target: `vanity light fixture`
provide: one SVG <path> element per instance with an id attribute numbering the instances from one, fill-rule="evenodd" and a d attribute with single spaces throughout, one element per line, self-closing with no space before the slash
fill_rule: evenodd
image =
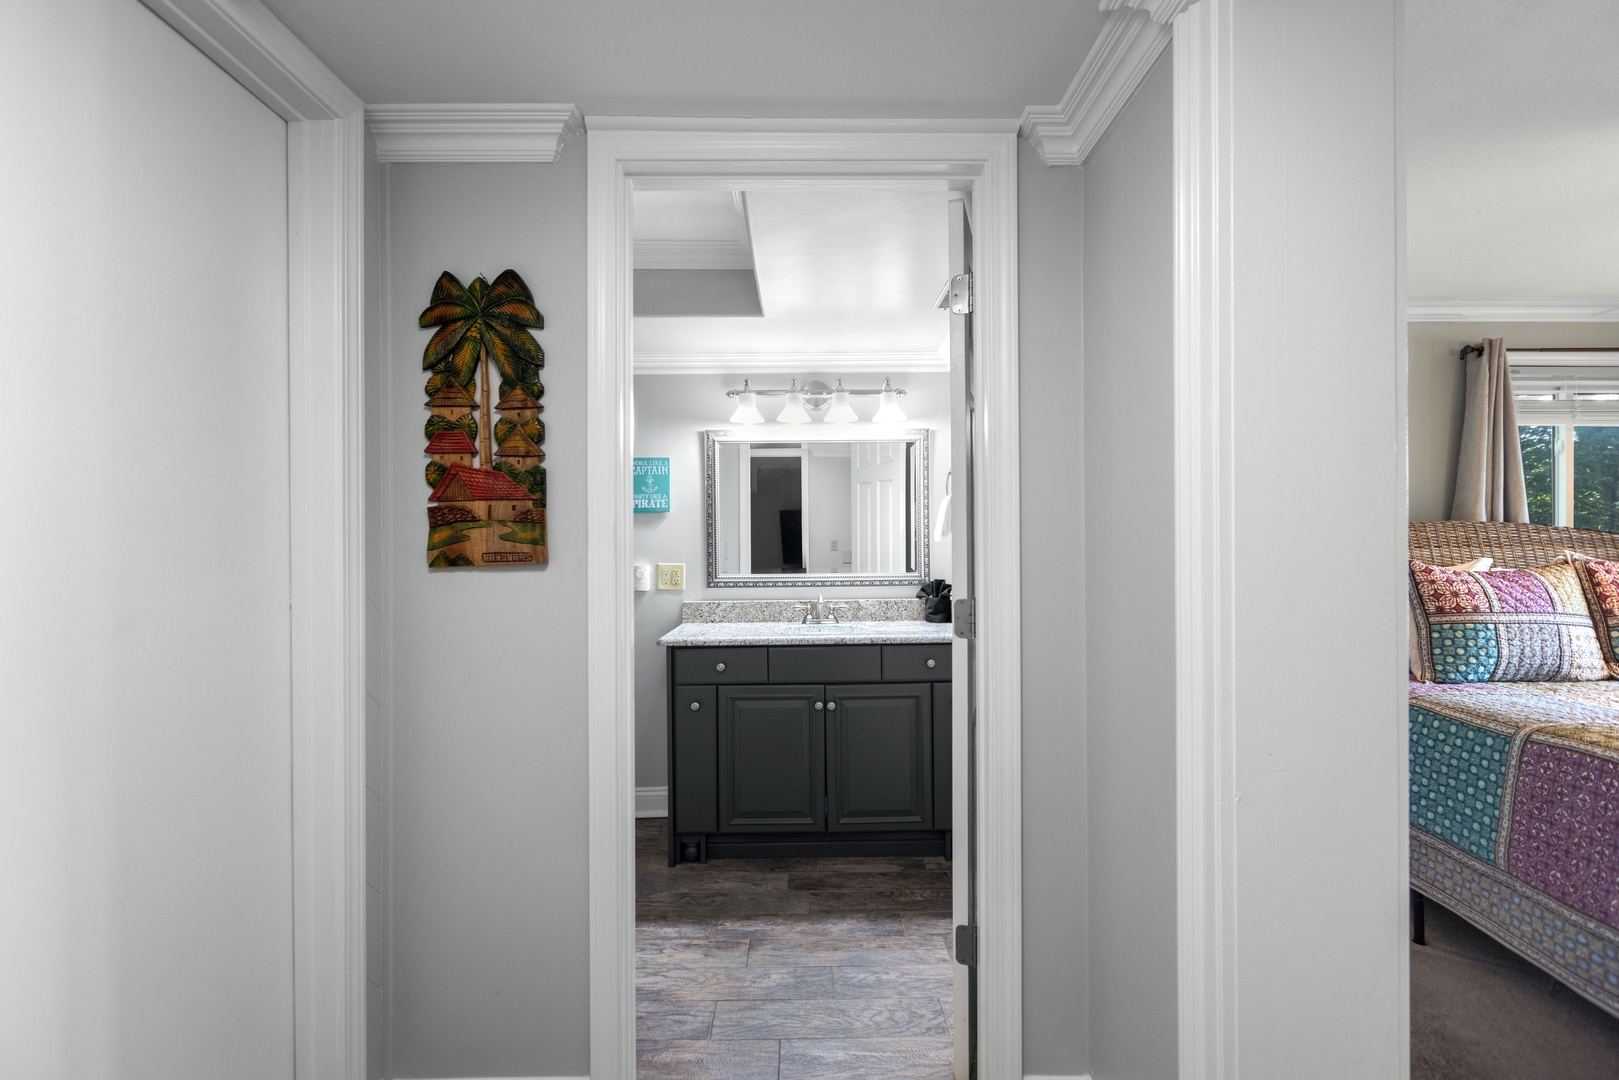
<path id="1" fill-rule="evenodd" d="M 755 390 L 747 379 L 741 389 L 727 390 L 727 396 L 738 402 L 730 422 L 737 424 L 760 424 L 766 421 L 757 408 L 757 397 L 786 397 L 785 405 L 777 420 L 782 423 L 800 425 L 812 422 L 812 414 L 825 412 L 824 421 L 829 424 L 845 424 L 858 422 L 859 418 L 849 402 L 853 396 L 880 397 L 881 403 L 872 421 L 885 424 L 905 422 L 907 418 L 897 400 L 908 392 L 894 387 L 886 377 L 881 389 L 845 389 L 840 378 L 833 388 L 818 380 L 807 381 L 801 387 L 794 378 L 787 390 Z"/>
<path id="2" fill-rule="evenodd" d="M 849 403 L 849 392 L 845 390 L 839 378 L 832 395 L 829 409 L 823 421 L 828 424 L 845 424 L 857 422 L 859 418 Z"/>
<path id="3" fill-rule="evenodd" d="M 730 419 L 730 423 L 746 425 L 761 424 L 765 421 L 757 406 L 757 394 L 751 388 L 747 380 L 745 380 L 743 389 L 739 391 L 730 391 L 728 395 L 736 399 L 737 406 Z"/>
<path id="4" fill-rule="evenodd" d="M 785 406 L 777 418 L 778 422 L 785 424 L 807 424 L 811 423 L 811 418 L 806 410 L 804 396 L 799 390 L 795 378 L 787 394 Z"/>
<path id="5" fill-rule="evenodd" d="M 881 393 L 881 402 L 878 409 L 873 417 L 873 422 L 881 424 L 898 423 L 906 421 L 907 417 L 898 404 L 898 395 L 904 391 L 897 391 L 892 387 L 886 378 Z"/>

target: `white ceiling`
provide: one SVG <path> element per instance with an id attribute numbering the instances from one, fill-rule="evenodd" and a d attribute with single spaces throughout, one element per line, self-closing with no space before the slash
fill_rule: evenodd
<path id="1" fill-rule="evenodd" d="M 695 369 L 750 368 L 767 356 L 781 364 L 802 356 L 806 370 L 832 370 L 843 356 L 850 371 L 892 365 L 894 370 L 914 369 L 929 361 L 943 366 L 949 316 L 935 305 L 948 277 L 946 191 L 868 187 L 751 190 L 732 202 L 732 192 L 634 192 L 637 268 L 646 267 L 645 254 L 656 254 L 658 268 L 673 269 L 681 251 L 694 250 L 689 268 L 709 268 L 700 246 L 740 235 L 749 238 L 763 317 L 640 317 L 635 320 L 636 354 L 668 366 L 685 357 Z"/>
<path id="2" fill-rule="evenodd" d="M 1026 105 L 1058 101 L 1101 26 L 1097 0 L 820 0 L 788 3 L 754 0 L 328 0 L 266 0 L 267 6 L 367 103 L 458 102 L 573 102 L 589 114 L 1015 118 Z"/>
<path id="3" fill-rule="evenodd" d="M 1619 301 L 1619 0 L 1407 0 L 1408 214 L 1408 292 L 1413 301 Z"/>

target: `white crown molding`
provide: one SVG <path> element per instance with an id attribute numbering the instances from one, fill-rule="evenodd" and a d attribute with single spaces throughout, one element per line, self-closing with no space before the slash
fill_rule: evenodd
<path id="1" fill-rule="evenodd" d="M 141 0 L 151 10 L 286 121 L 339 119 L 360 111 L 364 104 L 259 0 Z"/>
<path id="2" fill-rule="evenodd" d="M 1101 10 L 1111 13 L 1058 105 L 1025 108 L 1020 130 L 1048 165 L 1080 165 L 1139 85 L 1173 35 L 1168 23 L 1186 7 L 1190 0 L 1101 0 Z"/>
<path id="3" fill-rule="evenodd" d="M 1021 121 L 1017 119 L 889 119 L 867 118 L 814 118 L 641 116 L 604 114 L 588 114 L 585 118 L 585 129 L 596 132 L 617 131 L 655 132 L 762 132 L 792 136 L 816 134 L 1004 134 L 1018 132 Z"/>
<path id="4" fill-rule="evenodd" d="M 366 106 L 366 120 L 376 142 L 378 161 L 385 163 L 414 162 L 554 162 L 564 142 L 584 129 L 581 114 L 572 104 L 384 104 Z"/>
<path id="5" fill-rule="evenodd" d="M 635 240 L 634 245 L 634 269 L 639 270 L 749 270 L 754 268 L 751 246 L 742 241 L 659 240 Z"/>
<path id="6" fill-rule="evenodd" d="M 1619 302 L 1612 303 L 1527 301 L 1523 302 L 1493 301 L 1408 301 L 1406 318 L 1411 322 L 1619 322 Z"/>
<path id="7" fill-rule="evenodd" d="M 948 357 L 933 353 L 800 354 L 635 354 L 634 374 L 722 374 L 731 373 L 751 375 L 774 374 L 799 376 L 821 374 L 839 376 L 942 372 L 950 370 Z"/>

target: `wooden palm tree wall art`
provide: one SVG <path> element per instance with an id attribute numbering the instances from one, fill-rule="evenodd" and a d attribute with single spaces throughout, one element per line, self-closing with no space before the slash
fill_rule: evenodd
<path id="1" fill-rule="evenodd" d="M 545 355 L 530 331 L 545 327 L 528 286 L 514 270 L 507 269 L 490 284 L 481 275 L 465 286 L 449 271 L 442 273 L 418 322 L 422 328 L 436 328 L 423 353 L 429 416 L 425 427 L 426 481 L 431 491 L 428 513 L 428 565 L 432 568 L 547 564 L 548 560 L 546 495 L 540 374 Z M 494 411 L 500 418 L 491 425 L 491 380 L 497 372 L 500 380 Z"/>

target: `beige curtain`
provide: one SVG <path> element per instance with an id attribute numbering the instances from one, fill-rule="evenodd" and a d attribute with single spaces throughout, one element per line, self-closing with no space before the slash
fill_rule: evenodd
<path id="1" fill-rule="evenodd" d="M 1528 522 L 1524 475 L 1512 387 L 1503 338 L 1485 338 L 1481 353 L 1468 356 L 1463 424 L 1451 520 Z"/>

